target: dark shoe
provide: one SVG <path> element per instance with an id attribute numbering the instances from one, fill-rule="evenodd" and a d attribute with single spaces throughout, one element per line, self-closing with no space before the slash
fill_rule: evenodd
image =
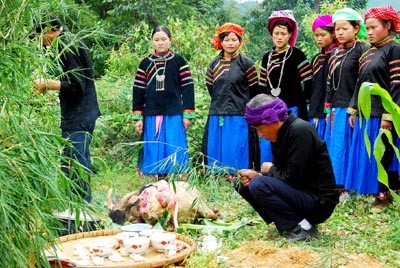
<path id="1" fill-rule="evenodd" d="M 393 201 L 393 197 L 388 193 L 380 192 L 375 198 L 375 199 L 371 204 L 372 208 L 380 209 L 382 210 L 388 207 Z"/>
<path id="2" fill-rule="evenodd" d="M 392 200 L 388 199 L 386 199 L 382 200 L 378 198 L 374 200 L 371 204 L 372 208 L 375 209 L 383 210 L 385 209 L 392 204 Z"/>
<path id="3" fill-rule="evenodd" d="M 284 236 L 288 241 L 294 242 L 301 241 L 310 240 L 317 237 L 318 233 L 316 227 L 314 226 L 312 226 L 310 230 L 306 230 L 304 229 L 299 225 L 297 225 L 286 233 Z"/>

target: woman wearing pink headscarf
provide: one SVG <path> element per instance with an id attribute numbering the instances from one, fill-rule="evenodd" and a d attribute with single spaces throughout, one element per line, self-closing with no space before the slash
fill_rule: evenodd
<path id="1" fill-rule="evenodd" d="M 332 18 L 332 15 L 326 14 L 317 17 L 312 24 L 312 31 L 313 31 L 315 40 L 319 48 L 321 49 L 319 53 L 314 56 L 311 62 L 313 73 L 313 85 L 309 105 L 309 114 L 310 122 L 314 127 L 320 137 L 324 139 L 326 126 L 326 114 L 329 112 L 324 109 L 326 94 L 326 86 L 328 71 L 328 62 L 333 50 L 337 47 Z"/>
<path id="2" fill-rule="evenodd" d="M 288 105 L 290 111 L 300 118 L 308 121 L 306 100 L 309 99 L 309 95 L 312 87 L 312 71 L 311 66 L 304 53 L 295 46 L 298 32 L 298 25 L 291 10 L 281 10 L 277 11 L 273 11 L 268 20 L 268 30 L 271 36 L 274 46 L 271 50 L 263 55 L 261 66 L 260 79 L 260 86 L 265 92 L 281 99 Z M 272 155 L 269 141 L 261 138 L 261 163 L 272 161 Z"/>
<path id="3" fill-rule="evenodd" d="M 376 194 L 376 199 L 373 204 L 383 207 L 389 205 L 392 199 L 388 191 L 387 187 L 377 181 L 377 166 L 376 161 L 372 155 L 370 160 L 367 154 L 363 137 L 365 128 L 367 128 L 367 132 L 372 144 L 377 136 L 380 128 L 391 131 L 393 136 L 397 137 L 392 121 L 392 115 L 385 111 L 382 105 L 380 97 L 374 95 L 371 99 L 371 118 L 366 122 L 362 122 L 362 128 L 359 127 L 360 123 L 357 114 L 357 104 L 359 88 L 363 82 L 377 83 L 389 92 L 394 102 L 400 105 L 400 44 L 396 43 L 393 39 L 392 33 L 400 33 L 400 16 L 392 6 L 383 6 L 379 7 L 374 7 L 367 10 L 364 17 L 366 24 L 368 37 L 371 47 L 361 56 L 358 80 L 354 94 L 350 103 L 349 109 L 353 114 L 350 118 L 350 124 L 354 127 L 353 140 L 350 151 L 350 161 L 357 161 L 359 164 L 356 169 L 349 169 L 346 184 L 346 188 L 355 190 L 359 193 L 364 194 Z M 382 136 L 385 147 L 385 153 L 381 162 L 387 172 L 391 169 L 389 167 L 393 159 L 393 150 L 385 136 Z M 389 186 L 392 190 L 396 190 L 400 189 L 400 185 L 398 172 L 389 172 Z"/>

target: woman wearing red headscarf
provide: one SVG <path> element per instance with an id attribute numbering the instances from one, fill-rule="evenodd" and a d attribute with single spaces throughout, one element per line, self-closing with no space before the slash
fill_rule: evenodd
<path id="1" fill-rule="evenodd" d="M 352 189 L 362 194 L 378 194 L 376 199 L 373 204 L 387 206 L 392 200 L 387 188 L 383 184 L 379 184 L 377 178 L 377 167 L 375 159 L 370 160 L 367 153 L 363 137 L 365 127 L 372 144 L 377 136 L 380 128 L 389 130 L 397 138 L 392 121 L 392 115 L 385 111 L 382 105 L 380 97 L 374 95 L 371 100 L 371 117 L 367 123 L 364 121 L 360 130 L 359 126 L 359 118 L 357 115 L 357 104 L 359 88 L 363 82 L 377 83 L 389 92 L 394 102 L 400 105 L 400 45 L 393 40 L 392 33 L 400 33 L 400 16 L 392 6 L 372 7 L 365 14 L 365 19 L 368 37 L 371 47 L 361 56 L 360 61 L 359 76 L 355 92 L 350 103 L 350 109 L 353 113 L 349 120 L 352 127 L 354 127 L 353 140 L 350 151 L 350 161 L 356 161 L 361 164 L 355 169 L 349 169 L 347 178 L 352 178 L 346 181 L 346 189 Z M 386 137 L 382 135 L 385 146 L 385 153 L 381 162 L 387 172 L 393 159 L 393 151 Z M 400 189 L 400 185 L 397 172 L 389 172 L 389 187 L 394 190 Z"/>
<path id="2" fill-rule="evenodd" d="M 208 118 L 203 139 L 203 152 L 205 156 L 205 164 L 209 166 L 209 170 L 218 174 L 235 174 L 238 169 L 253 168 L 259 167 L 259 157 L 258 136 L 254 129 L 250 129 L 244 118 L 246 103 L 254 96 L 258 94 L 258 80 L 257 71 L 253 60 L 252 60 L 238 51 L 242 45 L 244 33 L 243 28 L 237 24 L 229 23 L 225 23 L 219 27 L 213 40 L 214 48 L 221 51 L 215 58 L 211 60 L 206 73 L 206 86 L 211 97 L 211 101 Z"/>

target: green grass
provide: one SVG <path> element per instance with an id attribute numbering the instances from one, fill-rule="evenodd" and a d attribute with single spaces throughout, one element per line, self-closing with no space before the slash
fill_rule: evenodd
<path id="1" fill-rule="evenodd" d="M 395 203 L 384 211 L 371 209 L 370 204 L 373 198 L 368 196 L 357 196 L 352 200 L 347 200 L 339 204 L 331 217 L 324 223 L 319 226 L 320 235 L 318 239 L 309 242 L 289 243 L 279 237 L 273 224 L 266 225 L 250 206 L 238 195 L 229 183 L 223 179 L 217 181 L 206 177 L 203 184 L 196 182 L 205 199 L 212 208 L 218 208 L 222 218 L 226 221 L 235 221 L 240 220 L 247 224 L 233 233 L 225 233 L 222 238 L 224 242 L 222 252 L 225 253 L 238 248 L 243 241 L 255 241 L 262 240 L 277 248 L 283 248 L 296 245 L 303 249 L 312 250 L 320 254 L 320 259 L 307 267 L 338 267 L 351 254 L 368 254 L 385 264 L 383 267 L 400 267 L 400 217 L 399 204 Z M 101 172 L 93 177 L 92 182 L 94 193 L 94 200 L 93 204 L 101 213 L 107 229 L 113 227 L 107 216 L 106 201 L 106 192 L 111 186 L 114 190 L 114 197 L 119 198 L 130 191 L 134 191 L 144 184 L 152 181 L 139 179 L 136 174 L 134 162 L 114 169 L 108 168 L 105 172 Z M 187 267 L 217 267 L 214 256 L 206 256 L 196 255 L 188 259 Z M 195 241 L 199 241 L 203 234 L 189 234 Z"/>

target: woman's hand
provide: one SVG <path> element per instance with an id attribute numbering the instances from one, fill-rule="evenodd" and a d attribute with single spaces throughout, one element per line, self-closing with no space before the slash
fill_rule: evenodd
<path id="1" fill-rule="evenodd" d="M 381 123 L 380 128 L 385 129 L 391 131 L 393 128 L 393 123 L 390 121 L 381 120 Z"/>
<path id="2" fill-rule="evenodd" d="M 257 176 L 261 176 L 261 174 L 253 170 L 247 169 L 246 169 L 238 172 L 238 178 L 239 178 L 241 182 L 244 187 L 248 187 L 249 184 L 252 179 Z"/>
<path id="3" fill-rule="evenodd" d="M 136 120 L 135 127 L 135 131 L 140 134 L 143 132 L 143 122 L 142 120 L 138 120 L 137 122 Z"/>
<path id="4" fill-rule="evenodd" d="M 352 128 L 354 128 L 356 116 L 355 115 L 351 115 L 349 118 L 349 123 Z"/>
<path id="5" fill-rule="evenodd" d="M 186 118 L 183 119 L 183 124 L 186 131 L 190 126 L 191 124 L 191 120 Z"/>

